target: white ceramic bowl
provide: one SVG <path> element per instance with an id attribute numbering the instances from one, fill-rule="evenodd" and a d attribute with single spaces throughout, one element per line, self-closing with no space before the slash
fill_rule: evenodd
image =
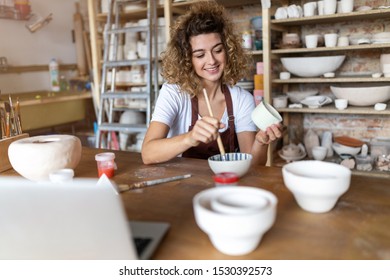
<path id="1" fill-rule="evenodd" d="M 70 135 L 42 135 L 20 139 L 10 144 L 8 151 L 8 156 L 13 169 L 18 172 L 21 176 L 33 181 L 45 181 L 49 180 L 49 174 L 57 170 L 66 168 L 75 169 L 79 162 L 81 157 L 82 147 L 80 139 L 78 137 Z"/>
<path id="2" fill-rule="evenodd" d="M 282 172 L 284 183 L 288 189 L 292 192 L 299 206 L 304 210 L 315 213 L 324 213 L 329 211 L 334 208 L 340 196 L 346 192 L 349 189 L 351 177 L 351 171 L 347 168 L 339 164 L 321 161 L 312 161 L 300 161 L 287 164 L 282 168 Z"/>
<path id="3" fill-rule="evenodd" d="M 371 106 L 377 103 L 387 102 L 390 98 L 390 86 L 383 86 L 371 84 L 365 86 L 359 85 L 337 86 L 330 86 L 331 91 L 337 98 L 342 99 L 347 99 L 349 105 L 358 106 Z"/>
<path id="4" fill-rule="evenodd" d="M 356 155 L 360 152 L 361 148 L 362 147 L 352 147 L 340 144 L 336 142 L 332 144 L 333 151 L 334 150 L 338 155 L 347 154 L 352 155 L 352 156 Z"/>
<path id="5" fill-rule="evenodd" d="M 319 160 L 321 161 L 325 159 L 327 154 L 327 148 L 322 146 L 316 146 L 312 148 L 312 153 L 313 157 L 315 160 Z"/>
<path id="6" fill-rule="evenodd" d="M 270 126 L 273 124 L 275 124 L 279 123 L 283 120 L 282 117 L 276 109 L 264 100 L 258 104 L 251 114 L 252 121 L 255 123 L 258 128 L 264 131 Z"/>
<path id="7" fill-rule="evenodd" d="M 304 99 L 309 96 L 313 96 L 317 94 L 318 94 L 319 91 L 317 90 L 307 90 L 303 91 L 293 91 L 287 92 L 287 95 L 291 102 L 294 103 L 299 103 Z"/>
<path id="8" fill-rule="evenodd" d="M 259 188 L 242 186 L 233 186 L 235 187 L 215 188 L 207 189 L 195 195 L 193 199 L 193 204 L 195 219 L 197 224 L 209 237 L 213 245 L 221 252 L 228 255 L 242 255 L 250 253 L 258 247 L 264 234 L 271 228 L 274 223 L 276 216 L 277 199 L 275 195 L 268 191 Z M 222 213 L 215 211 L 211 208 L 211 202 L 222 195 L 229 195 L 227 194 L 249 195 L 261 197 L 269 202 L 265 207 L 261 207 L 256 211 L 250 213 L 240 214 L 234 214 Z"/>
<path id="9" fill-rule="evenodd" d="M 227 172 L 232 172 L 236 173 L 240 178 L 247 173 L 251 165 L 252 158 L 253 158 L 251 154 L 241 153 L 226 153 L 224 159 L 220 154 L 212 156 L 208 158 L 208 162 L 211 169 L 215 174 Z"/>
<path id="10" fill-rule="evenodd" d="M 260 192 L 260 194 L 249 192 L 228 192 L 230 193 L 225 193 L 212 199 L 210 205 L 212 210 L 220 213 L 229 214 L 236 214 L 238 215 L 249 214 L 257 212 L 268 206 L 270 202 L 268 198 L 264 197 Z"/>
<path id="11" fill-rule="evenodd" d="M 295 75 L 301 77 L 317 77 L 329 72 L 333 72 L 339 68 L 344 61 L 346 55 L 339 55 L 337 56 L 330 56 L 308 57 L 287 57 L 281 58 L 281 62 L 286 70 Z"/>

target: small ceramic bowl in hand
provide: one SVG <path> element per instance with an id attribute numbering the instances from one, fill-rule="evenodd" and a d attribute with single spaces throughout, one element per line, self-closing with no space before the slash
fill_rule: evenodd
<path id="1" fill-rule="evenodd" d="M 227 172 L 232 172 L 236 173 L 240 178 L 247 173 L 251 165 L 252 158 L 253 158 L 251 154 L 241 153 L 226 153 L 224 157 L 220 154 L 215 155 L 208 158 L 208 162 L 211 169 L 215 174 Z"/>
<path id="2" fill-rule="evenodd" d="M 277 199 L 275 195 L 268 191 L 259 188 L 242 186 L 233 186 L 235 187 L 213 188 L 202 191 L 193 197 L 193 204 L 195 219 L 198 226 L 209 236 L 210 240 L 216 249 L 225 254 L 235 256 L 248 254 L 256 249 L 260 243 L 264 234 L 273 226 L 276 218 L 276 213 Z M 228 213 L 223 210 L 222 212 L 216 211 L 212 208 L 211 203 L 221 196 L 233 195 L 237 197 L 236 205 L 244 202 L 239 198 L 241 195 L 261 198 L 259 204 L 261 206 L 250 212 L 242 213 Z M 230 202 L 235 198 L 229 197 Z M 264 206 L 264 200 L 268 201 Z M 243 205 L 244 209 L 249 205 Z"/>
<path id="3" fill-rule="evenodd" d="M 316 146 L 312 148 L 312 153 L 313 157 L 315 160 L 319 160 L 321 161 L 325 159 L 327 154 L 327 148 L 322 146 Z"/>
<path id="4" fill-rule="evenodd" d="M 260 104 L 256 106 L 256 108 L 252 111 L 251 116 L 252 120 L 260 130 L 265 131 L 266 131 L 267 127 L 271 126 L 271 125 L 280 123 L 283 120 L 281 116 L 276 109 L 269 104 L 263 100 Z"/>
<path id="5" fill-rule="evenodd" d="M 285 165 L 282 169 L 282 173 L 285 186 L 293 193 L 295 199 L 300 207 L 308 212 L 319 213 L 324 213 L 333 209 L 341 195 L 345 193 L 349 189 L 351 177 L 351 171 L 347 168 L 339 164 L 321 161 L 297 161 Z"/>

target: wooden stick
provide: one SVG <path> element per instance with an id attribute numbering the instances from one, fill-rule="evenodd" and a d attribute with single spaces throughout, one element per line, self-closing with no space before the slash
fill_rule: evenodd
<path id="1" fill-rule="evenodd" d="M 210 103 L 208 97 L 206 89 L 204 87 L 203 91 L 205 98 L 206 103 L 209 113 L 211 117 L 214 117 L 213 114 Z M 223 158 L 225 155 L 225 151 L 219 132 L 218 134 L 217 141 L 220 152 Z"/>
<path id="2" fill-rule="evenodd" d="M 184 179 L 189 178 L 193 175 L 189 174 L 184 174 L 186 175 L 182 175 L 171 177 L 165 178 L 152 180 L 139 182 L 138 183 L 134 183 L 130 185 L 125 184 L 121 184 L 118 186 L 120 192 L 124 192 L 127 191 L 141 188 L 158 184 L 174 181 Z"/>

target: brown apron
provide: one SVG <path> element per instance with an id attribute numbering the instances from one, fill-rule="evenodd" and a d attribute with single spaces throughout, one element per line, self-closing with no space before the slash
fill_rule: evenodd
<path id="1" fill-rule="evenodd" d="M 226 85 L 222 87 L 222 92 L 224 93 L 228 116 L 228 128 L 224 132 L 220 133 L 221 139 L 225 149 L 225 152 L 228 153 L 237 152 L 239 149 L 237 136 L 235 132 L 233 106 L 230 91 Z M 213 155 L 220 154 L 219 148 L 216 140 L 207 144 L 201 143 L 197 146 L 189 149 L 182 154 L 183 157 L 197 158 L 202 159 L 206 159 Z M 191 131 L 195 124 L 198 119 L 198 100 L 196 96 L 191 99 L 192 109 L 192 118 L 191 125 L 188 130 Z"/>

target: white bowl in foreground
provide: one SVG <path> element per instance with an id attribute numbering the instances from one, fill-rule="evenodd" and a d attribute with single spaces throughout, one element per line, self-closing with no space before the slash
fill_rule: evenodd
<path id="1" fill-rule="evenodd" d="M 329 211 L 334 208 L 340 196 L 346 192 L 349 189 L 351 177 L 351 171 L 347 168 L 341 165 L 334 163 L 309 160 L 290 163 L 286 165 L 282 168 L 282 172 L 284 183 L 289 190 L 293 193 L 295 199 L 300 207 L 308 212 L 319 213 L 324 213 Z"/>
<path id="2" fill-rule="evenodd" d="M 286 70 L 295 75 L 301 77 L 316 77 L 321 76 L 329 72 L 334 72 L 341 66 L 345 59 L 345 55 L 340 55 L 336 56 L 329 56 L 307 57 L 287 57 L 281 58 L 281 62 Z"/>
<path id="3" fill-rule="evenodd" d="M 210 240 L 217 250 L 225 254 L 234 256 L 248 254 L 258 247 L 264 234 L 271 228 L 275 221 L 276 215 L 277 198 L 273 193 L 259 188 L 242 186 L 233 186 L 235 187 L 214 188 L 208 189 L 196 194 L 193 200 L 194 213 L 196 222 L 199 227 L 203 231 L 209 236 Z M 227 195 L 242 194 L 255 196 L 267 201 L 267 204 L 249 213 L 233 214 L 215 211 L 211 206 L 211 202 L 222 195 Z"/>
<path id="4" fill-rule="evenodd" d="M 370 85 L 365 86 L 359 85 L 349 85 L 347 86 L 330 86 L 331 91 L 337 98 L 342 99 L 347 99 L 349 105 L 358 106 L 369 106 L 374 105 L 377 103 L 387 102 L 390 98 L 390 86 Z"/>
<path id="5" fill-rule="evenodd" d="M 215 174 L 227 172 L 232 172 L 236 173 L 240 178 L 247 173 L 251 165 L 252 158 L 253 158 L 251 154 L 241 153 L 226 153 L 224 158 L 219 154 L 212 156 L 208 158 L 208 162 L 211 169 Z"/>

